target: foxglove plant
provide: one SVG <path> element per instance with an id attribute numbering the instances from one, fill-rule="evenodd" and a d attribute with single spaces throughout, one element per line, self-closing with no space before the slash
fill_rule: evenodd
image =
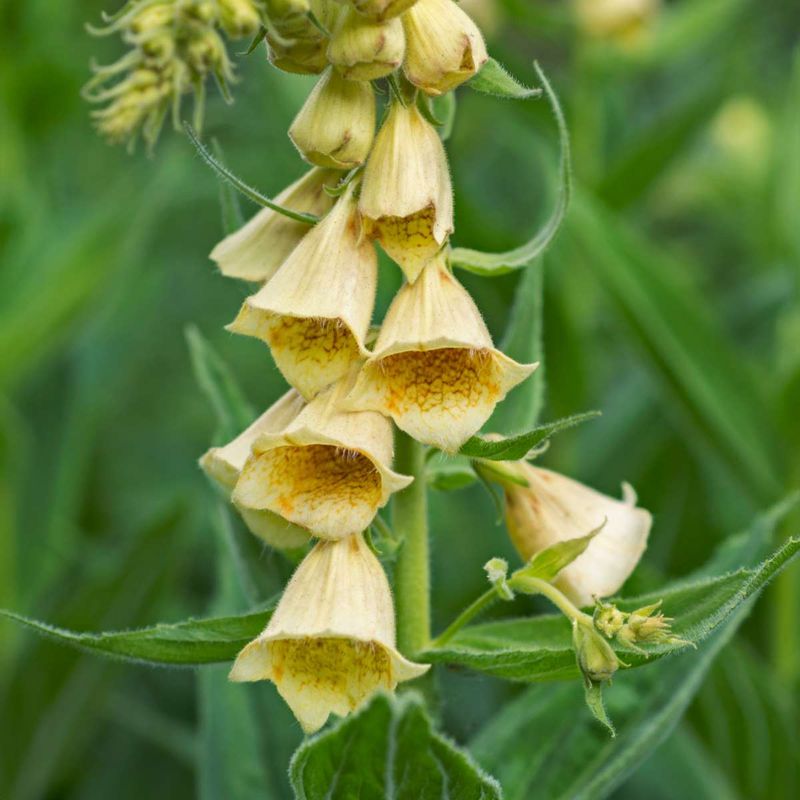
<path id="1" fill-rule="evenodd" d="M 299 797 L 334 796 L 305 784 L 304 764 L 329 761 L 330 748 L 365 737 L 387 742 L 380 786 L 346 796 L 383 797 L 394 785 L 398 743 L 429 748 L 402 771 L 417 781 L 407 796 L 501 797 L 499 786 L 431 728 L 421 705 L 436 703 L 435 664 L 467 666 L 501 678 L 534 681 L 582 677 L 590 712 L 614 734 L 601 692 L 619 672 L 694 645 L 742 607 L 798 550 L 794 539 L 760 565 L 731 572 L 728 561 L 696 582 L 659 595 L 612 602 L 646 551 L 652 520 L 627 484 L 619 501 L 533 463 L 554 435 L 591 415 L 536 425 L 541 399 L 540 345 L 533 332 L 541 317 L 541 258 L 564 218 L 570 194 L 569 142 L 558 99 L 537 65 L 542 90 L 526 89 L 490 58 L 478 27 L 454 0 L 130 0 L 102 32 L 119 32 L 132 50 L 112 67 L 98 68 L 86 91 L 90 99 L 109 104 L 95 115 L 100 131 L 113 141 L 143 139 L 152 147 L 168 111 L 179 121 L 182 97 L 191 92 L 196 100 L 195 126 L 185 130 L 200 154 L 227 184 L 263 206 L 246 224 L 224 237 L 210 253 L 223 276 L 249 283 L 249 292 L 227 329 L 263 341 L 289 388 L 272 406 L 201 456 L 200 465 L 256 537 L 297 566 L 277 602 L 236 617 L 190 621 L 165 629 L 87 638 L 50 628 L 46 633 L 109 653 L 159 663 L 232 662 L 232 682 L 272 681 L 306 734 L 320 730 L 332 715 L 351 718 L 300 747 L 290 772 Z M 450 246 L 456 228 L 451 173 L 445 146 L 455 111 L 454 89 L 461 85 L 515 100 L 545 95 L 557 121 L 561 148 L 560 185 L 553 213 L 529 243 L 500 254 Z M 287 132 L 308 170 L 272 201 L 238 178 L 201 144 L 198 133 L 207 76 L 214 76 L 226 94 L 234 73 L 223 39 L 246 37 L 281 71 L 317 76 L 314 85 Z M 427 491 L 480 481 L 503 507 L 510 539 L 522 562 L 515 570 L 498 557 L 484 564 L 489 587 L 436 636 L 432 636 Z M 496 346 L 474 299 L 456 277 L 456 268 L 489 277 L 524 268 L 508 346 Z M 562 615 L 475 625 L 478 614 L 520 595 L 540 595 Z M 609 21 L 580 1 L 586 33 L 626 34 L 654 3 L 615 3 Z M 379 326 L 374 320 L 380 248 L 404 279 Z M 530 407 L 503 417 L 504 399 L 513 391 Z M 416 681 L 422 692 L 391 700 L 398 684 Z M 514 346 L 523 331 L 527 346 Z"/>

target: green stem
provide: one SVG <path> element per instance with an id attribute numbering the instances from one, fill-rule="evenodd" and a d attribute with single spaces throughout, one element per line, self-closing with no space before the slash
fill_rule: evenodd
<path id="1" fill-rule="evenodd" d="M 461 628 L 494 603 L 499 597 L 495 589 L 492 587 L 474 601 L 432 642 L 431 646 L 435 648 L 440 647 L 447 643 Z"/>
<path id="2" fill-rule="evenodd" d="M 430 574 L 427 505 L 427 490 L 425 476 L 425 451 L 423 446 L 405 433 L 398 432 L 396 443 L 395 469 L 402 474 L 411 476 L 415 479 L 409 486 L 394 497 L 392 513 L 392 529 L 404 539 L 395 565 L 395 586 L 397 613 L 398 646 L 405 656 L 412 658 L 428 647 L 430 640 Z"/>
<path id="3" fill-rule="evenodd" d="M 511 589 L 520 591 L 529 594 L 541 594 L 546 597 L 569 619 L 574 622 L 578 621 L 592 623 L 592 618 L 579 609 L 561 592 L 555 586 L 540 578 L 517 575 L 508 580 L 508 584 Z"/>

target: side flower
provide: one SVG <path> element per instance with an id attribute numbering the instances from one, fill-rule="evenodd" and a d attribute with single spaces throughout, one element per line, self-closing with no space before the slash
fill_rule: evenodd
<path id="1" fill-rule="evenodd" d="M 649 512 L 636 506 L 636 498 L 631 488 L 626 486 L 626 497 L 621 501 L 615 500 L 563 475 L 522 462 L 516 465 L 517 473 L 527 481 L 528 488 L 509 482 L 504 484 L 507 504 L 507 525 L 513 544 L 526 562 L 540 551 L 558 542 L 581 537 L 606 522 L 582 554 L 560 572 L 555 585 L 576 604 L 583 607 L 592 605 L 596 599 L 614 594 L 634 570 L 646 547 L 652 520 Z"/>
<path id="2" fill-rule="evenodd" d="M 402 17 L 407 43 L 407 51 L 404 68 L 407 79 L 427 94 L 440 95 L 449 91 L 473 77 L 488 60 L 488 55 L 482 34 L 470 17 L 452 0 L 420 0 Z"/>
<path id="3" fill-rule="evenodd" d="M 282 431 L 263 433 L 253 444 L 252 455 L 244 466 L 233 493 L 233 500 L 238 507 L 250 511 L 271 511 L 323 538 L 334 539 L 345 537 L 368 527 L 379 507 L 385 505 L 392 493 L 406 487 L 412 479 L 392 471 L 393 436 L 390 422 L 375 412 L 347 412 L 342 409 L 341 400 L 347 388 L 344 381 L 320 394 Z"/>
<path id="4" fill-rule="evenodd" d="M 344 77 L 350 80 L 368 81 L 387 76 L 401 65 L 405 54 L 405 37 L 401 20 L 394 18 L 381 22 L 367 18 L 349 7 L 342 14 L 330 42 L 327 55 L 329 60 Z"/>
<path id="5" fill-rule="evenodd" d="M 359 207 L 365 222 L 365 232 L 376 237 L 388 255 L 400 265 L 411 283 L 415 281 L 424 266 L 443 246 L 454 227 L 452 189 L 446 155 L 440 138 L 434 127 L 424 119 L 415 105 L 404 106 L 399 102 L 394 102 L 376 138 L 365 169 Z"/>
<path id="6" fill-rule="evenodd" d="M 310 230 L 310 226 L 287 217 L 269 208 L 263 208 L 238 230 L 226 237 L 216 245 L 210 254 L 210 258 L 216 262 L 222 274 L 228 277 L 257 282 L 264 282 L 270 279 L 300 241 Z M 333 199 L 324 191 L 324 186 L 333 186 L 342 174 L 336 171 L 315 168 L 308 172 L 278 195 L 275 201 L 280 205 L 295 211 L 311 213 L 320 216 L 328 212 L 333 204 Z"/>
<path id="7" fill-rule="evenodd" d="M 232 492 L 251 452 L 253 442 L 265 432 L 284 429 L 304 407 L 304 401 L 294 389 L 284 395 L 242 433 L 226 445 L 209 449 L 201 458 L 199 463 L 203 470 L 227 493 Z M 309 532 L 289 522 L 280 516 L 268 510 L 240 509 L 240 513 L 251 532 L 271 546 L 280 549 L 289 549 L 303 546 L 309 539 Z"/>
<path id="8" fill-rule="evenodd" d="M 232 681 L 272 680 L 307 734 L 323 726 L 331 713 L 344 716 L 358 708 L 380 689 L 392 691 L 398 683 L 423 675 L 429 667 L 408 661 L 396 650 L 394 612 L 390 589 L 382 568 L 360 533 L 336 542 L 319 542 L 300 565 L 285 590 L 279 605 L 264 632 L 240 652 L 229 675 Z"/>
<path id="9" fill-rule="evenodd" d="M 472 298 L 450 272 L 442 255 L 428 265 L 416 283 L 405 285 L 392 302 L 380 331 L 372 356 L 364 365 L 348 398 L 348 404 L 356 409 L 377 411 L 392 418 L 398 426 L 419 441 L 454 452 L 486 422 L 496 405 L 508 391 L 530 375 L 537 366 L 519 364 L 495 349 L 482 317 Z"/>
<path id="10" fill-rule="evenodd" d="M 373 245 L 361 237 L 352 186 L 329 214 L 309 232 L 264 287 L 246 300 L 235 320 L 228 327 L 230 331 L 262 339 L 269 345 L 277 365 L 289 383 L 308 399 L 346 374 L 354 362 L 367 356 L 364 343 L 374 304 L 377 281 L 377 258 Z"/>

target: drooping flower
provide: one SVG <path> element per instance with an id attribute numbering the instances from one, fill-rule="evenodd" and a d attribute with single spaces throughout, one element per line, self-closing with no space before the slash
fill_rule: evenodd
<path id="1" fill-rule="evenodd" d="M 554 584 L 579 606 L 590 606 L 598 598 L 606 597 L 615 593 L 634 570 L 646 547 L 652 520 L 649 512 L 636 506 L 636 496 L 626 484 L 624 500 L 616 500 L 556 472 L 519 462 L 516 466 L 519 475 L 527 481 L 528 487 L 509 482 L 504 485 L 507 504 L 507 525 L 513 543 L 522 558 L 527 561 L 540 551 L 558 542 L 583 536 L 602 525 L 601 529 L 582 554 L 560 572 Z"/>
<path id="2" fill-rule="evenodd" d="M 247 299 L 229 329 L 235 332 L 259 338 L 269 344 L 276 364 L 288 381 L 307 399 L 346 374 L 354 362 L 367 356 L 364 346 L 374 303 L 377 279 L 377 258 L 373 245 L 360 236 L 357 212 L 351 185 L 346 194 L 338 200 L 331 212 L 306 235 L 276 273 L 260 291 Z"/>
<path id="3" fill-rule="evenodd" d="M 271 680 L 307 734 L 323 727 L 331 713 L 344 716 L 358 708 L 378 690 L 393 691 L 397 683 L 418 677 L 426 672 L 430 666 L 412 663 L 396 650 L 394 612 L 390 589 L 381 565 L 367 546 L 360 533 L 336 542 L 319 542 L 299 566 L 285 590 L 277 608 L 264 632 L 239 653 L 230 673 L 232 681 Z"/>
<path id="4" fill-rule="evenodd" d="M 234 278 L 257 282 L 264 282 L 270 279 L 300 241 L 310 230 L 310 226 L 290 218 L 269 208 L 263 208 L 242 227 L 219 242 L 211 252 L 210 258 L 217 263 L 222 274 Z M 333 170 L 314 168 L 284 190 L 275 199 L 276 203 L 294 211 L 305 212 L 320 216 L 329 211 L 333 204 L 333 200 L 322 187 L 335 185 L 341 174 Z"/>
<path id="5" fill-rule="evenodd" d="M 350 0 L 350 2 L 355 9 L 362 14 L 373 19 L 383 20 L 398 16 L 414 5 L 418 0 Z"/>
<path id="6" fill-rule="evenodd" d="M 392 493 L 406 487 L 412 479 L 392 471 L 393 435 L 390 422 L 379 414 L 372 412 L 350 412 L 342 409 L 342 398 L 348 387 L 345 380 L 314 398 L 286 428 L 279 432 L 271 431 L 259 435 L 252 447 L 252 455 L 244 466 L 233 493 L 233 499 L 238 507 L 249 510 L 269 510 L 323 538 L 338 539 L 366 529 L 381 506 L 385 505 Z"/>
<path id="7" fill-rule="evenodd" d="M 348 80 L 330 66 L 319 80 L 293 122 L 289 130 L 289 136 L 303 157 L 310 163 L 318 166 L 339 169 L 351 169 L 362 164 L 366 159 L 374 138 L 376 114 L 374 93 L 371 84 L 367 81 Z"/>
<path id="8" fill-rule="evenodd" d="M 416 283 L 405 285 L 394 299 L 387 313 L 371 357 L 364 365 L 348 398 L 352 408 L 377 411 L 391 417 L 400 428 L 419 441 L 454 452 L 486 422 L 495 406 L 510 390 L 533 372 L 537 365 L 519 364 L 495 349 L 486 326 L 472 298 L 448 270 L 444 256 L 440 256 L 426 266 Z"/>
<path id="9" fill-rule="evenodd" d="M 453 89 L 476 74 L 489 58 L 482 34 L 470 17 L 452 0 L 419 0 L 416 4 L 403 15 L 402 19 L 407 41 L 407 51 L 404 68 L 407 79 L 427 94 L 440 95 Z"/>
<path id="10" fill-rule="evenodd" d="M 351 8 L 347 8 L 342 14 L 336 29 L 332 35 L 327 54 L 329 60 L 344 77 L 350 80 L 368 81 L 386 76 L 399 67 L 405 55 L 405 37 L 402 24 L 397 17 L 382 22 L 371 19 L 360 14 Z"/>
<path id="11" fill-rule="evenodd" d="M 415 105 L 404 106 L 399 102 L 394 102 L 376 138 L 365 171 L 359 209 L 365 221 L 366 232 L 377 237 L 387 254 L 401 266 L 410 282 L 415 281 L 425 264 L 442 248 L 453 229 L 453 209 L 452 188 L 447 159 L 440 137 L 433 126 L 424 119 Z"/>
<path id="12" fill-rule="evenodd" d="M 238 436 L 226 445 L 209 449 L 200 459 L 200 465 L 209 477 L 213 478 L 226 492 L 232 492 L 251 451 L 253 443 L 260 435 L 269 431 L 282 430 L 294 419 L 304 406 L 304 402 L 296 390 L 290 390 Z M 273 547 L 284 549 L 300 547 L 309 540 L 309 531 L 292 524 L 280 516 L 268 510 L 239 508 L 240 513 L 251 532 Z"/>
<path id="13" fill-rule="evenodd" d="M 338 4 L 322 0 L 266 0 L 266 9 L 269 20 L 266 37 L 269 60 L 276 67 L 287 72 L 303 74 L 317 74 L 323 71 L 327 64 L 326 52 L 328 44 L 328 39 L 312 20 L 310 14 L 328 31 L 333 25 L 339 12 Z"/>

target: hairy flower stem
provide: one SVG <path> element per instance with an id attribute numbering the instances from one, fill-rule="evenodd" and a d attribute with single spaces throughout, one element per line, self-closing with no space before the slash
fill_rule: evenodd
<path id="1" fill-rule="evenodd" d="M 392 525 L 395 532 L 403 537 L 403 544 L 399 552 L 395 570 L 395 587 L 397 611 L 397 636 L 399 649 L 407 657 L 412 658 L 428 646 L 430 639 L 430 574 L 427 505 L 427 490 L 424 471 L 425 447 L 403 432 L 398 432 L 396 442 L 395 469 L 402 474 L 415 477 L 413 483 L 396 495 L 393 502 Z"/>

